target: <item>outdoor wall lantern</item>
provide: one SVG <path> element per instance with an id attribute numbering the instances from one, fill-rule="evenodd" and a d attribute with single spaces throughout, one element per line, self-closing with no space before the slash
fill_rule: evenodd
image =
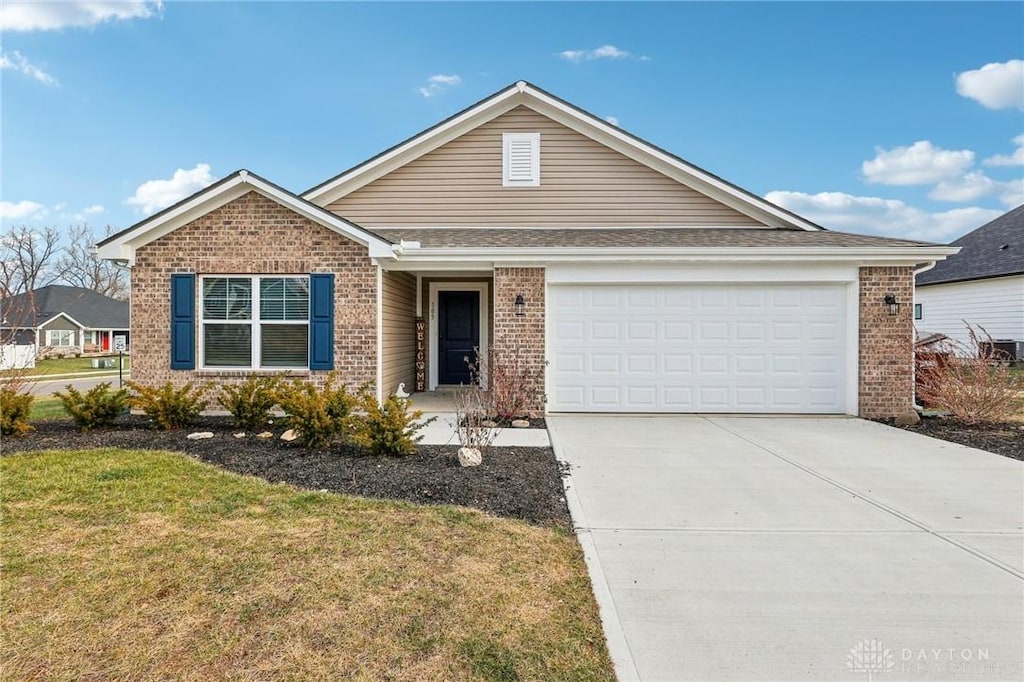
<path id="1" fill-rule="evenodd" d="M 894 294 L 885 294 L 883 303 L 887 308 L 889 316 L 895 316 L 899 314 L 900 304 Z"/>
<path id="2" fill-rule="evenodd" d="M 516 297 L 514 302 L 515 316 L 525 316 L 525 300 L 523 294 L 519 293 Z"/>

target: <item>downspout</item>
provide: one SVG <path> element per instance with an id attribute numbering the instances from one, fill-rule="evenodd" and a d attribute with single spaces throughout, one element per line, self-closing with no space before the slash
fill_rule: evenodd
<path id="1" fill-rule="evenodd" d="M 911 303 L 912 316 L 915 304 L 916 305 L 916 276 L 932 269 L 937 265 L 937 261 L 933 261 L 919 268 L 914 270 L 914 297 Z M 917 388 L 916 371 L 916 357 L 912 365 L 912 371 L 914 386 L 914 401 L 912 406 L 919 414 L 923 415 L 925 407 L 917 403 L 916 386 Z M 916 337 L 915 342 L 916 345 Z"/>

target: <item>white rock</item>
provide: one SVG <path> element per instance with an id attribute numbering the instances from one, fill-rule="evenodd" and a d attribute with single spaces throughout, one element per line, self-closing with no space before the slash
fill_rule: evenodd
<path id="1" fill-rule="evenodd" d="M 481 426 L 487 428 L 495 428 L 499 425 L 494 421 L 490 420 L 485 420 L 481 422 Z"/>
<path id="2" fill-rule="evenodd" d="M 296 440 L 299 437 L 294 429 L 289 429 L 280 436 L 280 439 L 284 441 L 289 442 Z"/>
<path id="3" fill-rule="evenodd" d="M 196 432 L 188 435 L 186 439 L 193 440 L 210 439 L 214 437 L 214 434 L 211 432 Z"/>
<path id="4" fill-rule="evenodd" d="M 233 434 L 234 438 L 239 439 L 243 438 L 247 435 L 246 434 L 245 432 L 240 432 Z"/>
<path id="5" fill-rule="evenodd" d="M 481 452 L 477 449 L 464 447 L 459 449 L 458 454 L 459 463 L 461 467 L 479 466 L 482 461 L 482 457 Z"/>
<path id="6" fill-rule="evenodd" d="M 269 431 L 264 431 L 256 435 L 257 438 L 264 439 L 272 438 L 273 437 L 273 433 Z"/>
<path id="7" fill-rule="evenodd" d="M 521 419 L 511 421 L 512 427 L 517 428 L 529 428 L 530 424 L 529 420 Z"/>

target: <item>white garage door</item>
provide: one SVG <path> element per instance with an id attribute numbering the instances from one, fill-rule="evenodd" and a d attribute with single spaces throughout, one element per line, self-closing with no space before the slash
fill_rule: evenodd
<path id="1" fill-rule="evenodd" d="M 550 411 L 621 412 L 845 413 L 846 290 L 844 285 L 687 285 L 551 285 L 550 290 Z"/>

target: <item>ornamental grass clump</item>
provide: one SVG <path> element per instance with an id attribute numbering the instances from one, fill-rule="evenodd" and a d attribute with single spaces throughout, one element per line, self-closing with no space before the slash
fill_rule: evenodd
<path id="1" fill-rule="evenodd" d="M 408 399 L 392 395 L 381 403 L 370 386 L 364 386 L 360 392 L 358 405 L 361 413 L 353 419 L 353 442 L 366 450 L 370 455 L 404 456 L 416 454 L 418 441 L 422 440 L 422 435 L 417 435 L 420 430 L 433 421 L 436 417 L 421 422 L 423 412 L 418 410 L 411 410 Z"/>
<path id="2" fill-rule="evenodd" d="M 249 431 L 257 431 L 265 427 L 272 418 L 271 410 L 278 402 L 282 381 L 279 376 L 267 375 L 251 375 L 241 384 L 227 384 L 222 386 L 218 396 L 218 402 L 231 414 L 235 427 Z"/>
<path id="3" fill-rule="evenodd" d="M 207 406 L 207 401 L 203 399 L 207 389 L 206 385 L 195 385 L 190 382 L 177 388 L 169 381 L 161 387 L 151 387 L 133 382 L 127 384 L 135 393 L 129 400 L 131 406 L 139 409 L 151 419 L 155 427 L 161 430 L 168 430 L 186 427 L 193 423 Z"/>
<path id="4" fill-rule="evenodd" d="M 358 399 L 347 391 L 344 385 L 338 385 L 336 373 L 330 373 L 321 388 L 300 380 L 284 383 L 277 392 L 278 404 L 285 413 L 288 426 L 295 431 L 298 443 L 308 448 L 322 449 L 346 439 L 350 428 L 350 415 Z"/>
<path id="5" fill-rule="evenodd" d="M 76 389 L 70 384 L 66 386 L 66 393 L 58 392 L 55 395 L 81 431 L 87 431 L 91 429 L 111 426 L 119 416 L 125 412 L 129 403 L 129 391 L 125 388 L 112 391 L 110 382 L 103 382 L 83 393 Z"/>

